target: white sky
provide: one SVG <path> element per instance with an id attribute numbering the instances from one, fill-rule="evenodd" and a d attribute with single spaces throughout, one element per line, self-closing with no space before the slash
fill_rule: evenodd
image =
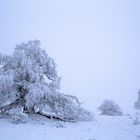
<path id="1" fill-rule="evenodd" d="M 50 56 L 54 58 L 58 66 L 58 72 L 62 77 L 62 91 L 67 94 L 72 94 L 78 96 L 83 101 L 85 101 L 85 106 L 91 110 L 95 111 L 96 107 L 105 99 L 112 99 L 119 103 L 125 111 L 132 111 L 134 102 L 137 98 L 137 92 L 140 87 L 140 32 L 140 0 L 3 0 L 5 1 L 0 0 L 0 51 L 7 54 L 11 53 L 15 46 L 15 44 L 29 40 L 38 39 L 42 42 L 43 48 L 45 48 Z"/>

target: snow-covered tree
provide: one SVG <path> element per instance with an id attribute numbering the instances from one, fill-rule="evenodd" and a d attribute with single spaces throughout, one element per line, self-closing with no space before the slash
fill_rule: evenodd
<path id="1" fill-rule="evenodd" d="M 136 102 L 134 104 L 134 108 L 136 109 L 135 112 L 136 110 L 135 115 L 135 119 L 133 123 L 135 125 L 136 125 L 140 124 L 140 88 L 138 91 L 138 98 Z"/>
<path id="2" fill-rule="evenodd" d="M 56 69 L 56 65 L 53 59 L 49 57 L 45 50 L 40 48 L 40 41 L 34 40 L 27 43 L 23 43 L 19 45 L 17 45 L 15 49 L 13 54 L 8 56 L 0 54 L 0 113 L 3 114 L 12 115 L 14 121 L 18 122 L 22 122 L 22 118 L 27 117 L 27 114 L 33 113 L 37 113 L 43 115 L 47 117 L 66 121 L 89 120 L 92 118 L 92 115 L 87 111 L 81 107 L 79 101 L 75 96 L 67 95 L 62 94 L 59 90 L 60 88 L 60 82 L 61 78 L 58 75 Z"/>
<path id="3" fill-rule="evenodd" d="M 99 109 L 100 112 L 101 110 L 101 115 L 118 116 L 123 115 L 123 114 L 119 105 L 114 102 L 115 101 L 109 100 L 105 100 L 98 109 Z"/>
<path id="4" fill-rule="evenodd" d="M 134 108 L 138 110 L 140 110 L 140 89 L 138 92 L 138 98 L 134 105 Z"/>

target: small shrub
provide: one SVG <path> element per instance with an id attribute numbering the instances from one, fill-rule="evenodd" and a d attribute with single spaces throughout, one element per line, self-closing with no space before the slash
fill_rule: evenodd
<path id="1" fill-rule="evenodd" d="M 134 125 L 136 125 L 140 124 L 140 121 L 138 117 L 137 116 L 133 122 Z"/>
<path id="2" fill-rule="evenodd" d="M 102 105 L 97 109 L 100 111 L 101 111 L 101 115 L 115 116 L 119 116 L 123 115 L 123 114 L 120 107 L 118 107 L 120 106 L 113 101 L 111 100 L 105 100 Z"/>
<path id="3" fill-rule="evenodd" d="M 24 123 L 27 121 L 28 115 L 24 113 L 23 112 L 23 108 L 19 107 L 16 107 L 16 108 L 8 110 L 7 112 L 6 110 L 6 115 L 10 117 L 11 118 L 11 122 L 15 124 Z"/>

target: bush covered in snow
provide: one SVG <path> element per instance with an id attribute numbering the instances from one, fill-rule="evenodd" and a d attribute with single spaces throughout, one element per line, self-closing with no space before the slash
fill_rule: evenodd
<path id="1" fill-rule="evenodd" d="M 133 122 L 134 125 L 139 125 L 140 123 L 139 117 L 137 115 Z"/>
<path id="2" fill-rule="evenodd" d="M 111 100 L 105 100 L 102 105 L 98 108 L 99 110 L 100 112 L 101 110 L 101 115 L 117 116 L 123 115 L 123 114 L 120 107 L 118 107 L 120 106 L 113 101 Z"/>
<path id="3" fill-rule="evenodd" d="M 74 96 L 62 94 L 59 90 L 60 86 L 60 78 L 57 73 L 56 69 L 56 65 L 53 59 L 49 57 L 45 50 L 40 49 L 40 42 L 37 40 L 33 41 L 29 41 L 28 43 L 24 43 L 17 45 L 15 49 L 13 54 L 8 56 L 0 54 L 0 114 L 7 115 L 11 115 L 14 123 L 24 122 L 27 117 L 27 114 L 33 113 L 37 113 L 45 116 L 49 118 L 59 119 L 60 120 L 67 121 L 88 120 L 92 119 L 92 115 L 87 111 L 80 106 L 81 105 L 76 97 Z"/>

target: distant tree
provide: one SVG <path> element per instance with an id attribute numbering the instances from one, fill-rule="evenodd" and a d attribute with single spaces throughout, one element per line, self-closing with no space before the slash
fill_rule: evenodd
<path id="1" fill-rule="evenodd" d="M 71 95 L 64 95 L 59 91 L 61 78 L 58 75 L 56 69 L 56 65 L 53 59 L 49 57 L 45 50 L 40 49 L 40 41 L 34 40 L 27 43 L 23 43 L 19 45 L 17 45 L 14 51 L 13 55 L 0 55 L 0 113 L 6 115 L 12 116 L 14 122 L 24 122 L 26 117 L 28 119 L 28 114 L 33 113 L 37 113 L 43 115 L 47 117 L 61 120 L 66 121 L 89 120 L 93 117 L 89 112 L 82 108 L 80 103 L 76 97 Z"/>
<path id="2" fill-rule="evenodd" d="M 140 110 L 140 89 L 138 92 L 138 98 L 134 105 L 134 108 L 138 110 Z"/>
<path id="3" fill-rule="evenodd" d="M 97 109 L 100 111 L 101 111 L 101 115 L 117 116 L 123 115 L 123 114 L 120 107 L 118 107 L 120 106 L 113 101 L 111 100 L 105 100 L 102 105 Z"/>

